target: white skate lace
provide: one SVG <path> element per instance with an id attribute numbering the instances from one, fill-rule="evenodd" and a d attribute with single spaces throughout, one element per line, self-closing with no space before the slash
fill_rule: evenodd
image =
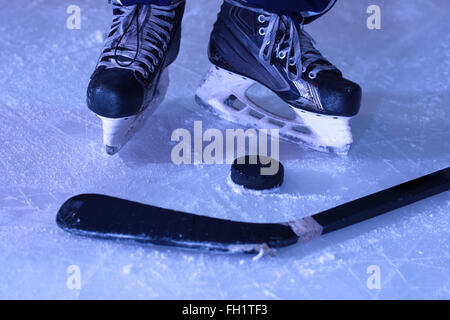
<path id="1" fill-rule="evenodd" d="M 259 54 L 260 58 L 266 61 L 270 61 L 274 55 L 281 60 L 286 60 L 286 64 L 285 68 L 289 79 L 292 81 L 296 81 L 300 79 L 303 73 L 310 69 L 308 75 L 310 79 L 315 79 L 318 73 L 326 70 L 335 72 L 340 74 L 340 71 L 327 60 L 313 45 L 315 42 L 311 36 L 303 29 L 303 25 L 301 21 L 295 17 L 266 13 L 270 16 L 263 14 L 259 15 L 258 20 L 261 24 L 268 22 L 268 27 L 259 29 L 259 35 L 264 36 L 262 45 Z"/>
<path id="2" fill-rule="evenodd" d="M 98 66 L 102 66 L 108 68 L 122 68 L 131 69 L 140 73 L 145 78 L 149 78 L 149 73 L 153 73 L 155 69 L 161 62 L 170 42 L 171 32 L 173 28 L 173 24 L 165 19 L 169 17 L 171 21 L 175 16 L 175 8 L 177 4 L 169 6 L 143 5 L 127 6 L 123 6 L 119 0 L 113 1 L 114 17 L 110 32 L 105 42 L 104 49 L 99 61 Z"/>

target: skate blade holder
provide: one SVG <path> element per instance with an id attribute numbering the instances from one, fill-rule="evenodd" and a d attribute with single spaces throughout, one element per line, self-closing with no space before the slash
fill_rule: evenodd
<path id="1" fill-rule="evenodd" d="M 248 97 L 247 91 L 258 82 L 217 67 L 213 66 L 207 74 L 196 95 L 197 102 L 213 112 L 223 119 L 241 125 L 249 126 L 261 129 L 278 129 L 280 138 L 284 140 L 298 144 L 303 144 L 312 149 L 323 152 L 341 154 L 347 154 L 353 141 L 349 122 L 351 118 L 318 114 L 290 106 L 295 114 L 293 119 L 281 116 L 259 106 Z"/>

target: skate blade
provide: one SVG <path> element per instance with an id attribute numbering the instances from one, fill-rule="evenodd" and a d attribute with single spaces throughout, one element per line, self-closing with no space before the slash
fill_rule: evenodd
<path id="1" fill-rule="evenodd" d="M 236 74 L 217 67 L 213 65 L 196 93 L 196 101 L 223 119 L 240 125 L 251 126 L 260 129 L 278 129 L 280 138 L 293 143 L 303 145 L 318 151 L 346 155 L 352 143 L 352 136 L 349 122 L 350 118 L 324 115 L 318 114 L 293 107 L 295 118 L 289 119 L 278 114 L 273 113 L 259 106 L 247 97 L 247 90 L 257 82 L 253 80 Z M 237 106 L 236 101 L 240 101 L 240 106 Z"/>
<path id="2" fill-rule="evenodd" d="M 103 143 L 105 148 L 105 152 L 109 155 L 113 155 L 119 152 L 126 143 L 131 139 L 132 135 L 136 132 L 139 127 L 140 123 L 143 121 L 144 115 L 140 113 L 140 115 L 114 119 L 100 116 L 98 117 L 102 120 L 103 134 Z"/>
<path id="3" fill-rule="evenodd" d="M 105 148 L 105 152 L 109 155 L 114 155 L 120 151 L 143 126 L 146 120 L 156 109 L 162 102 L 167 92 L 169 82 L 168 71 L 164 70 L 161 76 L 156 95 L 146 109 L 145 109 L 140 113 L 136 115 L 122 118 L 109 118 L 98 116 L 102 121 L 103 135 L 103 143 Z"/>

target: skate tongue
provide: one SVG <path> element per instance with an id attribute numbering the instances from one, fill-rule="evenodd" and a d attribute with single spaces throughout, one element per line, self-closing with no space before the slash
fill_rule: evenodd
<path id="1" fill-rule="evenodd" d="M 314 78 L 320 73 L 334 73 L 342 77 L 341 71 L 338 69 L 321 54 L 314 46 L 315 41 L 309 33 L 302 29 L 300 39 L 301 43 L 301 47 L 302 53 L 301 52 L 302 60 L 302 64 L 304 68 L 303 74 L 304 73 L 308 75 L 313 74 Z"/>

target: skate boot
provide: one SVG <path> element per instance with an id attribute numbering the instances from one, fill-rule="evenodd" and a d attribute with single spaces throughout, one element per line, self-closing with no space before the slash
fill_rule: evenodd
<path id="1" fill-rule="evenodd" d="M 118 0 L 113 0 L 113 22 L 95 71 L 91 77 L 87 92 L 87 102 L 89 109 L 98 115 L 102 121 L 103 129 L 103 140 L 107 154 L 116 154 L 142 125 L 146 117 L 153 113 L 165 96 L 169 81 L 167 68 L 176 58 L 179 50 L 181 33 L 181 22 L 184 11 L 185 0 L 172 1 L 171 5 L 166 6 L 146 5 L 139 5 L 125 6 Z"/>
<path id="2" fill-rule="evenodd" d="M 297 143 L 301 142 L 316 150 L 341 154 L 346 154 L 352 142 L 352 137 L 349 122 L 350 118 L 358 113 L 361 99 L 361 88 L 355 83 L 343 78 L 341 72 L 321 55 L 313 45 L 313 38 L 303 30 L 303 18 L 298 15 L 281 15 L 268 12 L 258 8 L 251 7 L 243 1 L 226 0 L 222 7 L 212 33 L 209 46 L 209 58 L 213 65 L 197 92 L 196 98 L 197 102 L 211 109 L 227 120 L 264 129 L 279 129 L 280 137 Z M 293 109 L 293 116 L 289 117 L 277 114 L 257 104 L 248 98 L 247 90 L 256 83 L 259 83 L 273 92 Z"/>

